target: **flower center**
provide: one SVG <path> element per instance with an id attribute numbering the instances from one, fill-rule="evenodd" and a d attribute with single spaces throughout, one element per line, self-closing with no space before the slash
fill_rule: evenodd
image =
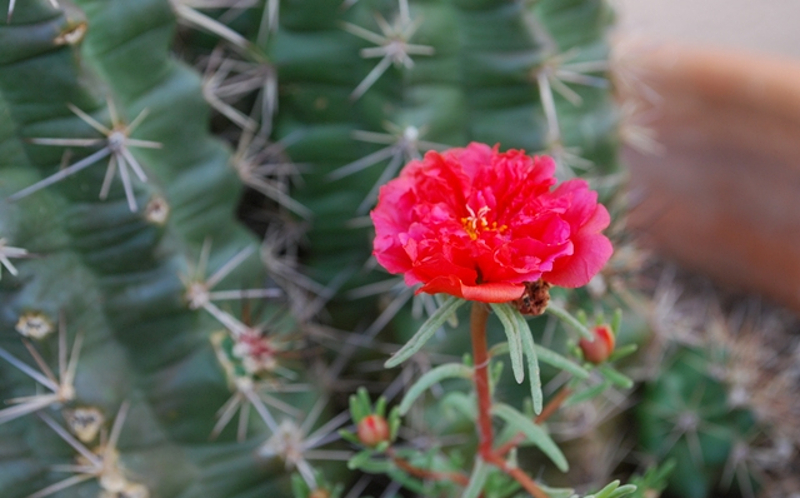
<path id="1" fill-rule="evenodd" d="M 502 233 L 509 227 L 505 225 L 498 226 L 497 221 L 490 222 L 486 219 L 486 215 L 489 213 L 490 209 L 488 206 L 484 206 L 479 209 L 477 213 L 469 206 L 466 207 L 471 216 L 460 218 L 465 231 L 469 235 L 472 240 L 476 240 L 482 232 L 487 230 Z"/>

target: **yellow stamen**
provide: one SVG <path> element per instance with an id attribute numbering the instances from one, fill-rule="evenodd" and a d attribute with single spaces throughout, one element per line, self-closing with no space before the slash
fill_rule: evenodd
<path id="1" fill-rule="evenodd" d="M 469 206 L 467 206 L 470 216 L 460 218 L 466 232 L 472 240 L 477 240 L 481 232 L 486 230 L 495 231 L 502 233 L 508 228 L 506 225 L 498 226 L 497 221 L 490 223 L 485 219 L 490 210 L 489 206 L 484 206 L 479 209 L 477 213 Z"/>

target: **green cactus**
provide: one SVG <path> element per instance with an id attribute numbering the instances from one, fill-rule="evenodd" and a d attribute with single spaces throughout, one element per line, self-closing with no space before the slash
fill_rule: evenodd
<path id="1" fill-rule="evenodd" d="M 641 401 L 635 409 L 638 437 L 643 450 L 656 460 L 673 459 L 675 464 L 666 491 L 669 495 L 702 498 L 713 496 L 780 496 L 787 491 L 779 489 L 784 485 L 791 488 L 795 470 L 792 466 L 792 441 L 796 441 L 795 419 L 789 415 L 794 409 L 786 397 L 794 388 L 791 358 L 782 342 L 794 339 L 748 326 L 734 332 L 719 316 L 699 321 L 700 328 L 692 331 L 691 346 L 677 335 L 671 339 L 658 376 L 644 384 Z"/>
<path id="2" fill-rule="evenodd" d="M 687 349 L 676 356 L 673 364 L 662 372 L 657 380 L 647 386 L 642 402 L 637 409 L 643 446 L 649 452 L 661 458 L 668 457 L 675 459 L 676 465 L 670 480 L 670 491 L 681 496 L 702 498 L 709 495 L 719 482 L 737 437 L 750 431 L 754 423 L 752 415 L 745 410 L 735 409 L 729 406 L 725 387 L 701 370 L 707 360 Z"/>
<path id="3" fill-rule="evenodd" d="M 231 394 L 211 341 L 212 333 L 224 330 L 207 312 L 190 309 L 188 288 L 205 240 L 213 241 L 206 265 L 214 271 L 244 249 L 255 253 L 255 238 L 232 220 L 242 185 L 230 171 L 230 152 L 207 132 L 208 109 L 202 100 L 198 75 L 168 55 L 175 24 L 170 6 L 160 1 L 142 2 L 82 2 L 87 21 L 75 10 L 62 13 L 43 1 L 17 4 L 12 24 L 0 26 L 3 50 L 0 90 L 3 121 L 2 198 L 16 200 L 0 204 L 0 224 L 4 238 L 28 250 L 30 257 L 19 265 L 19 275 L 2 280 L 3 400 L 35 394 L 33 381 L 20 370 L 20 363 L 34 365 L 14 329 L 28 332 L 32 316 L 49 328 L 64 327 L 63 333 L 31 338 L 46 363 L 73 389 L 42 408 L 44 422 L 31 413 L 0 426 L 3 456 L 1 485 L 4 496 L 44 495 L 49 486 L 67 479 L 92 481 L 60 494 L 76 497 L 79 489 L 129 490 L 127 496 L 174 496 L 249 496 L 259 490 L 288 489 L 288 480 L 276 481 L 271 477 L 282 473 L 282 465 L 251 457 L 254 447 L 266 438 L 267 428 L 252 423 L 247 443 L 236 447 L 230 429 L 210 444 L 216 412 Z M 50 469 L 55 465 L 74 465 L 77 453 L 47 426 L 63 427 L 58 408 L 96 408 L 114 426 L 102 462 L 95 456 L 91 468 L 62 473 Z M 112 182 L 106 200 L 97 200 L 109 158 L 23 198 L 11 196 L 58 170 L 66 147 L 47 146 L 43 138 L 67 139 L 73 166 L 87 156 L 76 139 L 94 139 L 96 150 L 105 150 L 131 191 Z M 255 256 L 242 261 L 215 290 L 245 284 L 265 288 L 268 278 Z M 75 348 L 68 367 L 57 359 L 68 354 L 65 345 L 83 340 L 83 348 Z M 129 138 L 124 124 L 146 110 L 147 114 Z M 97 436 L 72 446 L 91 450 L 99 448 Z M 146 184 L 131 179 L 139 163 L 149 179 Z M 136 140 L 156 140 L 160 148 L 140 149 Z M 91 128 L 94 121 L 110 129 L 108 138 Z M 112 146 L 112 139 L 122 140 L 123 147 Z M 30 400 L 16 406 L 36 407 Z M 111 456 L 119 451 L 119 467 Z"/>
<path id="4" fill-rule="evenodd" d="M 602 174 L 616 169 L 616 117 L 607 80 L 607 30 L 612 19 L 605 2 L 597 0 L 517 2 L 490 0 L 360 1 L 318 0 L 280 2 L 269 0 L 235 17 L 223 10 L 200 14 L 189 1 L 22 0 L 8 4 L 10 22 L 0 25 L 0 239 L 0 265 L 8 270 L 0 282 L 0 399 L 13 403 L 0 412 L 0 488 L 8 497 L 78 496 L 238 498 L 296 493 L 316 497 L 314 482 L 341 493 L 339 482 L 327 483 L 304 456 L 324 439 L 311 426 L 337 427 L 345 421 L 321 409 L 329 392 L 312 409 L 309 393 L 280 394 L 282 375 L 301 381 L 313 375 L 290 355 L 304 344 L 306 327 L 327 301 L 324 321 L 338 329 L 375 332 L 386 326 L 398 300 L 384 310 L 364 286 L 372 283 L 386 289 L 393 281 L 368 268 L 372 235 L 365 219 L 381 184 L 426 150 L 476 141 L 555 155 L 562 176 Z M 265 195 L 250 204 L 269 211 L 265 247 L 235 217 L 245 186 Z M 389 325 L 396 337 L 408 338 L 417 323 L 406 310 Z M 184 55 L 205 60 L 204 78 L 170 52 L 176 45 Z M 176 18 L 212 34 L 176 36 Z M 220 135 L 237 142 L 236 151 L 210 133 L 209 122 Z M 443 349 L 461 351 L 465 343 L 451 338 Z M 214 47 L 219 36 L 229 42 L 223 57 Z M 224 291 L 252 301 L 220 301 Z M 238 409 L 246 414 L 237 427 L 230 422 Z M 275 296 L 279 285 L 283 298 L 263 304 L 260 299 Z M 297 166 L 302 181 L 290 187 L 295 174 L 290 166 Z M 291 484 L 286 468 L 303 476 Z M 225 116 L 211 119 L 209 104 Z"/>

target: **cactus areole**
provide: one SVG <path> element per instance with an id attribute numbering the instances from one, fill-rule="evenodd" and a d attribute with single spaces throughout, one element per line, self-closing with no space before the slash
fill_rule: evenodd
<path id="1" fill-rule="evenodd" d="M 550 284 L 573 288 L 585 285 L 606 263 L 612 252 L 611 242 L 600 232 L 609 225 L 610 215 L 584 180 L 574 179 L 556 185 L 554 160 L 546 156 L 531 157 L 519 150 L 500 151 L 483 144 L 473 143 L 467 147 L 448 150 L 444 153 L 428 152 L 422 160 L 408 163 L 398 178 L 382 187 L 377 205 L 371 214 L 376 230 L 374 253 L 378 261 L 391 273 L 402 273 L 408 285 L 423 284 L 418 292 L 445 293 L 469 300 L 496 303 L 520 299 L 525 291 L 525 283 L 541 279 Z"/>

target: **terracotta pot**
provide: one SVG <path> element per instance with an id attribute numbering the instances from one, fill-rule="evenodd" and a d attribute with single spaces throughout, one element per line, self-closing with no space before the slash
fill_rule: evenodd
<path id="1" fill-rule="evenodd" d="M 760 293 L 800 312 L 800 61 L 778 60 L 752 54 L 684 46 L 626 48 L 623 67 L 635 67 L 639 78 L 622 93 L 625 101 L 647 102 L 652 111 L 649 125 L 663 149 L 660 154 L 647 154 L 628 147 L 622 155 L 631 172 L 631 192 L 635 205 L 630 222 L 657 250 L 687 267 L 706 274 L 718 281 L 746 291 Z"/>

